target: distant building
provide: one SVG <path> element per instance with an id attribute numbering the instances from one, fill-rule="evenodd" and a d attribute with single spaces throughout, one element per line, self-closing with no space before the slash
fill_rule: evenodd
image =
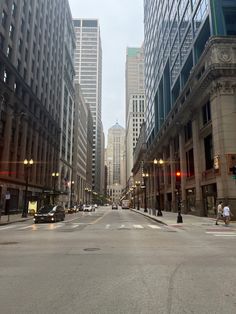
<path id="1" fill-rule="evenodd" d="M 125 146 L 125 129 L 117 123 L 108 130 L 108 141 L 106 153 L 107 178 L 107 187 L 108 195 L 112 201 L 117 202 L 121 199 L 122 191 L 125 185 L 125 162 L 124 158 Z"/>
<path id="2" fill-rule="evenodd" d="M 75 65 L 76 76 L 75 81 L 79 83 L 85 99 L 89 105 L 93 120 L 93 140 L 92 163 L 92 189 L 99 193 L 102 189 L 100 180 L 102 171 L 101 166 L 102 163 L 101 158 L 102 124 L 101 119 L 101 111 L 102 103 L 101 105 L 102 81 L 102 52 L 99 21 L 96 19 L 74 19 L 74 23 L 76 38 Z"/>
<path id="3" fill-rule="evenodd" d="M 74 128 L 73 151 L 73 168 L 74 192 L 74 201 L 78 203 L 83 203 L 85 198 L 85 188 L 92 188 L 92 179 L 91 175 L 87 176 L 87 164 L 91 170 L 92 161 L 92 127 L 90 115 L 91 115 L 89 107 L 84 98 L 79 84 L 75 84 L 76 97 L 75 100 L 75 111 Z M 91 130 L 90 133 L 88 131 L 89 126 Z M 90 138 L 87 137 L 90 134 Z"/>
<path id="4" fill-rule="evenodd" d="M 126 53 L 126 182 L 128 182 L 132 176 L 133 160 L 133 154 L 139 135 L 142 124 L 144 120 L 145 101 L 144 80 L 144 54 L 143 47 L 139 48 L 129 47 Z"/>

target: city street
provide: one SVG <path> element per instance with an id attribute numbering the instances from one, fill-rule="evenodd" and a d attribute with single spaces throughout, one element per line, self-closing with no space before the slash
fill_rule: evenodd
<path id="1" fill-rule="evenodd" d="M 64 222 L 52 224 L 33 224 L 32 220 L 0 226 L 0 294 L 1 314 L 64 313 L 102 313 L 140 313 L 145 314 L 155 313 L 168 314 L 199 313 L 230 314 L 236 313 L 236 294 L 235 290 L 236 274 L 236 253 L 235 248 L 236 232 L 235 227 L 215 226 L 214 222 L 177 225 L 166 225 L 129 210 L 111 210 L 111 206 L 98 208 L 95 212 L 83 212 L 67 215 Z"/>

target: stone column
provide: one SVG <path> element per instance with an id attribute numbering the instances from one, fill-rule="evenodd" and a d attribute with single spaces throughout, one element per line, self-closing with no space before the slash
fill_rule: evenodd
<path id="1" fill-rule="evenodd" d="M 197 212 L 200 216 L 204 216 L 204 210 L 202 201 L 201 182 L 201 175 L 202 171 L 201 166 L 201 158 L 198 157 L 202 155 L 202 153 L 200 148 L 199 135 L 199 130 L 198 121 L 196 117 L 192 119 L 192 130 L 193 146 L 194 162 L 194 166 L 195 186 L 195 191 L 196 189 L 195 196 L 195 202 Z"/>
<path id="2" fill-rule="evenodd" d="M 179 152 L 180 162 L 181 180 L 181 196 L 182 206 L 181 210 L 183 214 L 184 213 L 186 212 L 186 176 L 182 174 L 186 174 L 187 172 L 186 161 L 185 146 L 184 148 L 185 140 L 184 129 L 182 128 L 179 133 Z"/>
<path id="3" fill-rule="evenodd" d="M 2 170 L 5 174 L 7 177 L 9 174 L 9 170 L 10 152 L 11 138 L 12 132 L 12 128 L 13 110 L 8 106 L 6 114 L 6 122 L 4 132 L 4 139 L 2 157 Z"/>
<path id="4" fill-rule="evenodd" d="M 19 176 L 24 182 L 24 167 L 23 160 L 27 158 L 26 153 L 26 149 L 27 131 L 28 128 L 27 121 L 24 117 L 22 120 L 22 129 L 21 144 L 20 161 L 19 172 Z"/>
<path id="5" fill-rule="evenodd" d="M 37 164 L 38 160 L 37 160 L 39 144 L 39 134 L 38 125 L 36 125 L 34 129 L 34 133 L 33 146 L 33 157 L 35 162 L 35 166 L 32 169 L 32 174 L 33 182 L 37 183 L 38 179 L 37 181 Z"/>
<path id="6" fill-rule="evenodd" d="M 15 130 L 14 139 L 14 150 L 13 157 L 12 172 L 14 177 L 18 177 L 16 176 L 20 174 L 18 173 L 17 175 L 16 171 L 17 167 L 16 166 L 17 164 L 15 163 L 20 162 L 17 159 L 19 144 L 18 146 L 19 136 L 19 128 L 21 116 L 18 114 L 16 118 Z"/>
<path id="7" fill-rule="evenodd" d="M 229 168 L 230 166 L 229 160 L 233 153 L 236 157 L 236 143 L 235 139 L 236 131 L 235 114 L 236 84 L 234 79 L 227 81 L 219 80 L 213 83 L 212 82 L 211 99 L 212 132 L 214 151 L 215 156 L 219 155 L 220 166 L 219 173 L 216 177 L 217 187 L 217 193 L 218 199 L 229 200 L 231 208 L 236 214 L 236 185 Z M 231 159 L 232 163 L 236 164 L 236 160 Z"/>
<path id="8" fill-rule="evenodd" d="M 175 184 L 175 164 L 174 147 L 174 143 L 172 138 L 170 141 L 170 163 L 171 187 L 171 191 L 172 195 L 171 199 L 172 199 L 171 207 L 171 211 L 173 211 L 174 212 L 176 208 L 175 209 L 176 199 L 176 194 L 175 189 L 176 191 Z"/>

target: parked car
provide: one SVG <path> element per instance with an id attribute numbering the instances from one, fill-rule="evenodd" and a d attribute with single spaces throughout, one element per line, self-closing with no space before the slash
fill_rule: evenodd
<path id="1" fill-rule="evenodd" d="M 118 209 L 118 205 L 115 203 L 112 204 L 112 209 Z"/>
<path id="2" fill-rule="evenodd" d="M 84 204 L 83 209 L 83 211 L 88 211 L 89 212 L 93 211 L 93 209 L 92 205 L 88 204 Z"/>
<path id="3" fill-rule="evenodd" d="M 72 207 L 71 206 L 68 210 L 68 214 L 76 213 L 78 211 L 76 206 Z"/>
<path id="4" fill-rule="evenodd" d="M 65 209 L 62 207 L 64 206 L 56 205 L 46 205 L 42 207 L 41 207 L 34 216 L 34 223 L 45 222 L 52 222 L 63 221 L 65 218 Z"/>

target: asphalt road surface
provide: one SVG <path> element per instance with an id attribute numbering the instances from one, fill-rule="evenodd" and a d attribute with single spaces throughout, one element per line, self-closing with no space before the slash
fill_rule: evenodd
<path id="1" fill-rule="evenodd" d="M 87 314 L 127 313 L 144 314 L 182 314 L 186 313 L 236 314 L 236 235 L 228 229 L 228 236 L 215 231 L 214 226 L 206 225 L 184 226 L 166 226 L 129 210 L 113 210 L 109 207 L 100 207 L 94 212 L 67 215 L 65 222 L 34 225 L 32 221 L 0 226 L 0 314 L 22 314 L 47 313 L 68 314 L 72 313 Z"/>

